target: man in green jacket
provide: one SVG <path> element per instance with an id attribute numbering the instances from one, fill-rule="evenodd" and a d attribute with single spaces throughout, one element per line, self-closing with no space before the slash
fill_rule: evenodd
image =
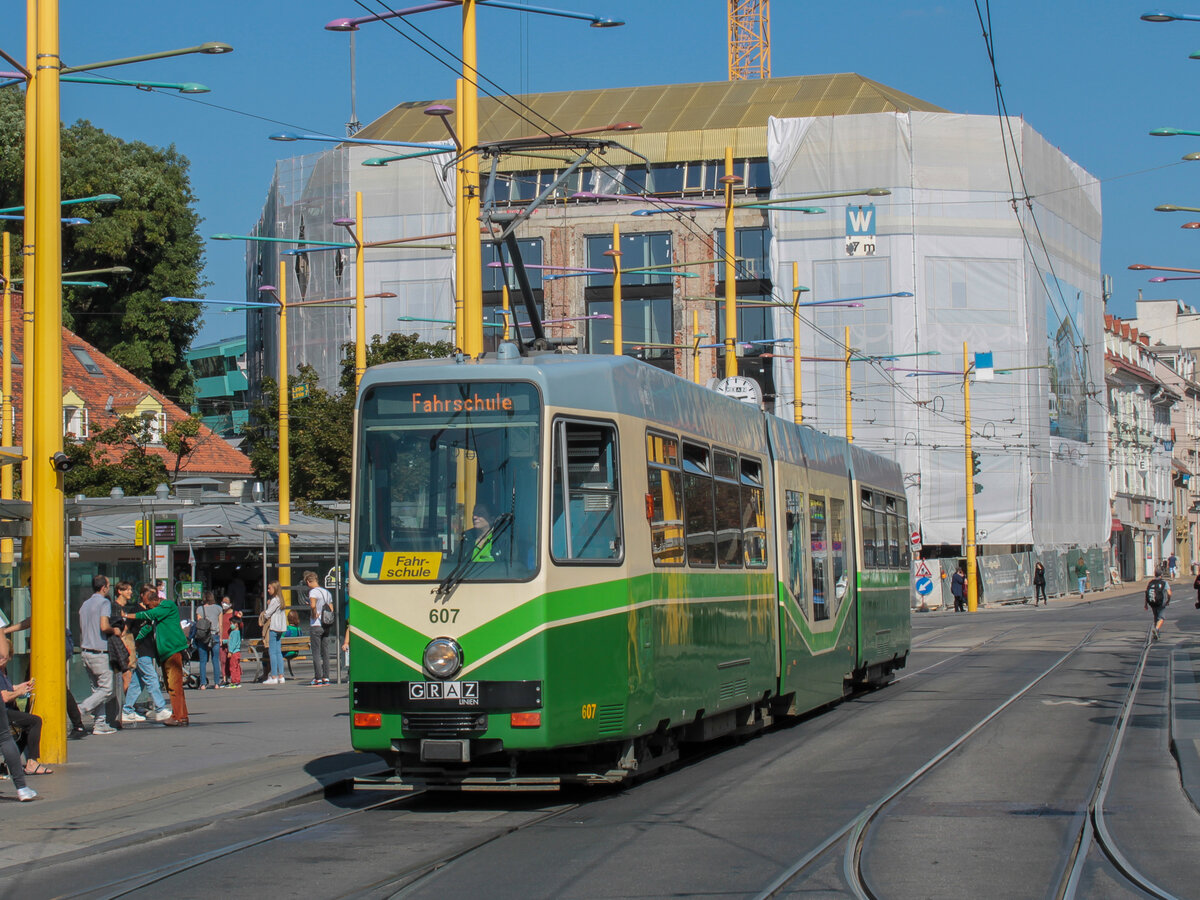
<path id="1" fill-rule="evenodd" d="M 187 646 L 187 639 L 182 629 L 179 610 L 174 601 L 160 598 L 153 585 L 143 585 L 139 593 L 143 609 L 126 617 L 144 623 L 137 636 L 137 640 L 142 640 L 153 630 L 158 659 L 165 673 L 173 715 L 162 723 L 168 726 L 185 726 L 189 724 L 187 707 L 184 695 L 182 655 Z"/>

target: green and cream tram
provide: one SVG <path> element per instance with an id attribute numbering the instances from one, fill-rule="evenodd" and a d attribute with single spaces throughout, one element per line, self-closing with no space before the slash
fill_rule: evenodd
<path id="1" fill-rule="evenodd" d="M 524 356 L 506 344 L 494 356 L 391 364 L 370 369 L 362 380 L 356 410 L 350 605 L 352 746 L 384 756 L 406 783 L 457 788 L 619 781 L 674 759 L 680 744 L 763 727 L 778 715 L 805 711 L 836 701 L 856 683 L 883 683 L 905 662 L 910 642 L 904 491 L 896 464 L 629 358 L 548 353 Z"/>

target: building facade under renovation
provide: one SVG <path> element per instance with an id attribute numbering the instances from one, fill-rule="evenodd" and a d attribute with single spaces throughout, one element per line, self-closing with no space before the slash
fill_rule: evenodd
<path id="1" fill-rule="evenodd" d="M 572 352 L 613 353 L 613 225 L 619 230 L 624 352 L 702 382 L 722 374 L 725 221 L 723 177 L 733 175 L 739 369 L 759 380 L 769 409 L 836 435 L 852 429 L 854 442 L 897 458 L 907 477 L 911 540 L 931 556 L 951 556 L 964 542 L 966 493 L 964 348 L 969 365 L 972 444 L 981 461 L 974 509 L 988 587 L 1015 588 L 1036 552 L 1062 566 L 1082 552 L 1099 573 L 1111 523 L 1107 492 L 1099 186 L 1093 178 L 1019 119 L 958 115 L 853 74 L 530 95 L 517 104 L 480 100 L 484 225 L 502 227 L 512 213 L 522 214 L 514 235 L 549 337 L 573 340 Z M 367 303 L 367 337 L 399 331 L 455 343 L 454 162 L 450 144 L 444 154 L 354 144 L 280 161 L 255 234 L 297 242 L 248 245 L 247 294 L 277 281 L 284 260 L 289 301 L 353 296 L 355 250 L 310 243 L 345 241 L 357 191 L 362 193 L 365 243 L 365 268 Z M 326 388 L 335 388 L 344 345 L 354 340 L 353 310 L 309 307 L 289 312 L 289 361 L 315 366 Z M 449 141 L 441 120 L 423 113 L 434 100 L 401 104 L 360 131 L 356 138 L 416 142 Z M 503 329 L 502 288 L 510 284 L 517 328 L 523 320 L 507 249 L 484 242 L 485 345 L 493 346 Z M 248 366 L 252 385 L 277 374 L 277 317 L 257 312 L 248 317 Z M 594 140 L 526 154 L 504 140 L 620 123 L 641 125 L 596 135 Z M 799 335 L 792 335 L 792 304 L 797 297 L 803 305 Z M 799 383 L 793 378 L 793 347 L 801 354 Z"/>

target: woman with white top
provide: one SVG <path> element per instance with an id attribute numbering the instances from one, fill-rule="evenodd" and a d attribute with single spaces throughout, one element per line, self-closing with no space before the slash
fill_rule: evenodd
<path id="1" fill-rule="evenodd" d="M 268 646 L 271 674 L 264 683 L 269 684 L 281 684 L 285 682 L 283 657 L 281 645 L 281 641 L 287 626 L 286 612 L 282 600 L 280 582 L 272 581 L 267 586 L 268 603 L 261 616 L 268 630 Z"/>

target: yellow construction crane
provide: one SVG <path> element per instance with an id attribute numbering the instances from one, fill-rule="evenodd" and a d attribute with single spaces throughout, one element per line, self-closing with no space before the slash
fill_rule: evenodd
<path id="1" fill-rule="evenodd" d="M 770 51 L 769 0 L 728 0 L 728 46 L 729 80 L 742 80 L 771 77 Z"/>

